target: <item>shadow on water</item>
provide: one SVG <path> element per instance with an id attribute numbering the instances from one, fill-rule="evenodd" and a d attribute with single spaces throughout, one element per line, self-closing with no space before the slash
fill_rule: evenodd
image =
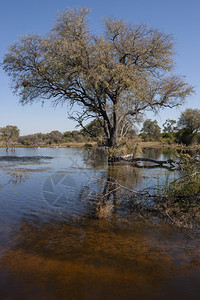
<path id="1" fill-rule="evenodd" d="M 4 162 L 31 162 L 29 163 L 39 161 L 43 159 L 46 160 L 52 159 L 54 157 L 44 156 L 0 156 L 0 163 L 1 161 Z"/>

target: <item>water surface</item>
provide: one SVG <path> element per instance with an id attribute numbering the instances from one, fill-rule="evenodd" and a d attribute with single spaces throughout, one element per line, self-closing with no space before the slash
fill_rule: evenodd
<path id="1" fill-rule="evenodd" d="M 0 149 L 0 156 L 8 156 L 0 162 L 0 293 L 0 299 L 137 299 L 199 299 L 200 289 L 200 246 L 199 235 L 188 231 L 180 231 L 165 223 L 135 222 L 134 217 L 129 210 L 124 211 L 117 203 L 121 201 L 116 193 L 109 193 L 111 187 L 106 184 L 106 180 L 116 179 L 120 184 L 134 190 L 143 189 L 151 185 L 163 185 L 168 177 L 173 178 L 176 174 L 160 168 L 147 169 L 124 166 L 108 167 L 106 161 L 99 163 L 86 159 L 87 153 L 81 149 L 62 149 L 16 149 L 15 153 L 5 153 L 5 149 Z M 103 193 L 107 195 L 106 201 L 116 204 L 111 215 L 105 219 L 99 219 L 95 214 L 97 207 L 102 204 L 102 199 L 97 196 Z M 171 157 L 172 153 L 157 151 L 152 151 L 147 154 L 155 159 L 166 159 Z"/>

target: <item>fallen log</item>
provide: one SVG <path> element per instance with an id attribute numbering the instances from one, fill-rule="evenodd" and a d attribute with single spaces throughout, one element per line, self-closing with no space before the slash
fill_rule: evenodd
<path id="1" fill-rule="evenodd" d="M 137 162 L 152 162 L 161 166 L 163 166 L 163 164 L 169 164 L 175 166 L 174 163 L 175 163 L 172 159 L 164 160 L 157 160 L 149 158 L 132 158 L 131 161 L 134 162 L 134 161 Z"/>
<path id="2" fill-rule="evenodd" d="M 148 162 L 156 164 L 156 166 L 159 165 L 160 167 L 164 167 L 164 165 L 168 167 L 169 167 L 170 164 L 170 168 L 175 167 L 176 167 L 176 162 L 171 159 L 165 160 L 158 160 L 150 158 L 131 158 L 131 159 L 120 157 L 111 157 L 113 158 L 109 158 L 108 161 L 109 164 L 118 164 L 122 165 L 125 164 L 136 165 L 137 162 Z"/>

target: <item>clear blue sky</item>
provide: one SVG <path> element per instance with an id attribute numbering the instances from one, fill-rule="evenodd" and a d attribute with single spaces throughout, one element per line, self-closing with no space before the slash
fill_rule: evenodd
<path id="1" fill-rule="evenodd" d="M 176 40 L 176 50 L 177 54 L 175 57 L 176 66 L 175 73 L 185 75 L 187 82 L 196 87 L 196 94 L 188 99 L 186 104 L 177 110 L 164 110 L 158 115 L 148 114 L 147 117 L 153 118 L 157 118 L 160 125 L 168 118 L 177 119 L 181 112 L 187 107 L 200 108 L 200 19 L 199 15 L 200 11 L 200 0 L 133 0 L 78 0 L 56 0 L 0 0 L 0 61 L 2 62 L 3 57 L 7 50 L 9 44 L 17 40 L 19 36 L 27 33 L 34 32 L 44 34 L 52 27 L 58 11 L 62 12 L 67 7 L 88 7 L 93 11 L 89 16 L 91 27 L 95 32 L 101 32 L 101 26 L 100 19 L 104 16 L 112 16 L 116 18 L 122 18 L 134 24 L 144 23 L 167 33 L 173 34 Z M 67 118 L 67 106 L 62 107 L 52 108 L 48 102 L 42 108 L 40 104 L 22 107 L 18 103 L 19 99 L 13 95 L 10 85 L 10 80 L 0 67 L 0 127 L 8 125 L 17 125 L 22 135 L 30 133 L 43 132 L 49 132 L 53 130 L 65 131 L 74 129 L 76 124 Z"/>

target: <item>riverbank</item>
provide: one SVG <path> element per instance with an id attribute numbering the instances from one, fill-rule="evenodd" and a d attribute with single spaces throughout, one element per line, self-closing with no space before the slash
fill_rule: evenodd
<path id="1" fill-rule="evenodd" d="M 188 146 L 181 144 L 169 144 L 157 141 L 151 142 L 141 142 L 143 141 L 139 142 L 141 148 L 151 148 L 153 149 L 166 148 L 181 150 L 200 150 L 200 144 L 195 144 Z M 93 147 L 97 145 L 97 142 L 87 142 L 89 143 L 83 142 L 68 142 L 66 143 L 57 144 L 47 145 L 38 145 L 40 146 L 32 145 L 27 145 L 17 144 L 13 147 L 16 148 L 70 148 L 68 147 L 74 148 Z M 0 148 L 5 148 L 7 147 L 6 144 L 0 144 Z M 9 147 L 10 150 L 12 150 L 12 143 Z M 138 140 L 135 141 L 138 143 Z"/>
<path id="2" fill-rule="evenodd" d="M 18 144 L 14 145 L 14 148 L 71 148 L 77 148 L 90 147 L 94 147 L 96 144 L 96 142 L 91 142 L 87 143 L 83 142 L 69 142 L 67 143 L 58 144 L 46 145 L 42 145 L 38 146 L 34 145 L 26 145 Z M 8 147 L 4 144 L 2 144 L 1 143 L 0 148 L 6 148 Z M 12 150 L 13 146 L 11 145 L 10 144 L 9 149 Z"/>
<path id="3" fill-rule="evenodd" d="M 169 144 L 157 141 L 153 142 L 140 142 L 140 146 L 143 148 L 155 148 L 153 149 L 161 148 L 165 148 L 185 150 L 200 150 L 200 144 L 195 144 L 187 146 L 182 144 Z"/>

